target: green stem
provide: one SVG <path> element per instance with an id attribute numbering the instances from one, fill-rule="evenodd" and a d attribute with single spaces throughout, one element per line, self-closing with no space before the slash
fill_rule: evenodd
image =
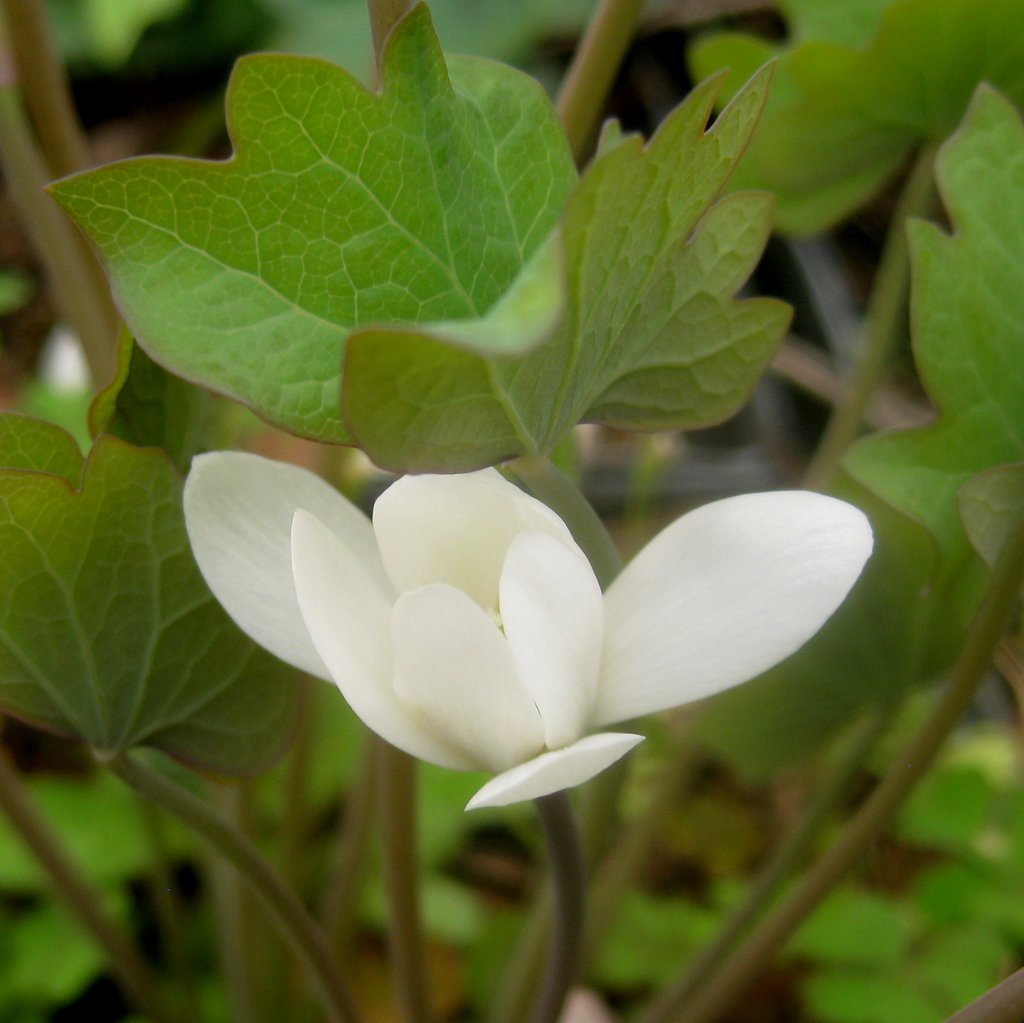
<path id="1" fill-rule="evenodd" d="M 200 1015 L 195 974 L 189 954 L 180 898 L 176 888 L 166 834 L 165 820 L 159 810 L 147 800 L 139 799 L 137 804 L 150 851 L 150 869 L 147 879 L 147 885 L 162 940 L 160 947 L 166 957 L 177 1001 L 183 1005 L 183 1011 L 189 1019 L 198 1019 Z"/>
<path id="2" fill-rule="evenodd" d="M 219 963 L 225 979 L 235 1023 L 262 1023 L 266 1018 L 266 1000 L 259 989 L 258 980 L 264 977 L 263 965 L 256 960 L 254 907 L 242 877 L 216 849 L 211 849 L 207 865 L 207 873 L 217 924 Z M 245 797 L 239 786 L 217 784 L 212 787 L 212 801 L 220 818 L 235 833 L 247 837 Z"/>
<path id="3" fill-rule="evenodd" d="M 378 739 L 366 729 L 362 753 L 353 781 L 344 797 L 328 879 L 321 902 L 320 917 L 331 948 L 343 959 L 351 944 L 362 879 L 367 865 L 376 800 Z"/>
<path id="4" fill-rule="evenodd" d="M 426 973 L 422 932 L 419 915 L 418 867 L 416 833 L 416 761 L 407 754 L 379 739 L 378 759 L 379 771 L 379 800 L 386 883 L 389 905 L 389 932 L 391 959 L 397 1000 L 404 1023 L 429 1023 L 430 1005 Z"/>
<path id="5" fill-rule="evenodd" d="M 874 747 L 887 721 L 882 714 L 874 714 L 860 723 L 841 759 L 819 790 L 798 824 L 773 853 L 744 899 L 735 907 L 713 940 L 689 963 L 679 979 L 663 990 L 638 1022 L 646 1017 L 663 1018 L 683 1006 L 706 985 L 712 983 L 717 971 L 728 963 L 727 955 L 775 897 L 793 872 L 803 860 L 832 816 L 836 806 L 846 793 L 870 749 Z"/>
<path id="6" fill-rule="evenodd" d="M 76 114 L 66 76 L 52 43 L 42 0 L 2 0 L 8 39 L 18 79 L 52 176 L 61 177 L 90 166 L 92 162 L 89 145 Z"/>
<path id="7" fill-rule="evenodd" d="M 944 693 L 916 735 L 896 759 L 869 798 L 846 825 L 838 840 L 804 877 L 792 894 L 741 944 L 732 957 L 687 1005 L 658 1005 L 658 1011 L 642 1011 L 635 1023 L 673 1023 L 685 1011 L 686 1023 L 713 1023 L 738 999 L 795 930 L 858 861 L 930 765 L 947 738 L 966 711 L 1015 607 L 1024 571 L 1024 519 L 1006 543 L 994 567 L 986 593 Z"/>
<path id="8" fill-rule="evenodd" d="M 1012 974 L 996 986 L 948 1018 L 944 1023 L 1019 1023 L 1024 1017 L 1024 968 Z"/>
<path id="9" fill-rule="evenodd" d="M 110 970 L 127 997 L 153 1023 L 180 1023 L 178 1017 L 170 1012 L 159 997 L 156 979 L 134 945 L 110 918 L 96 894 L 68 857 L 46 822 L 32 804 L 19 775 L 4 753 L 0 752 L 0 806 L 47 875 L 58 898 L 68 906 L 106 954 Z"/>
<path id="10" fill-rule="evenodd" d="M 379 75 L 385 42 L 394 25 L 403 17 L 410 5 L 409 0 L 368 0 L 368 10 L 371 28 L 377 70 Z"/>
<path id="11" fill-rule="evenodd" d="M 631 41 L 634 28 L 644 0 L 601 0 L 562 83 L 556 103 L 557 112 L 567 135 L 573 156 L 579 162 L 584 154 L 617 73 Z"/>
<path id="12" fill-rule="evenodd" d="M 933 177 L 936 146 L 925 146 L 918 155 L 901 193 L 892 217 L 881 258 L 872 287 L 865 318 L 865 346 L 854 369 L 849 385 L 840 403 L 836 405 L 806 474 L 805 485 L 817 489 L 826 489 L 838 470 L 841 457 L 860 432 L 868 404 L 904 330 L 911 271 L 909 253 L 908 218 L 927 215 L 934 202 L 935 191 Z"/>
<path id="13" fill-rule="evenodd" d="M 54 300 L 62 319 L 76 330 L 94 383 L 98 386 L 107 383 L 114 375 L 116 360 L 116 342 L 119 320 L 111 300 L 106 279 L 82 238 L 73 228 L 50 197 L 42 190 L 50 179 L 31 132 L 17 91 L 11 83 L 4 80 L 0 70 L 0 167 L 14 201 L 45 268 Z M 0 52 L 0 65 L 4 58 Z"/>
<path id="14" fill-rule="evenodd" d="M 311 972 L 319 981 L 326 996 L 332 1020 L 355 1023 L 359 1018 L 355 1005 L 337 971 L 323 935 L 293 891 L 287 887 L 273 869 L 248 840 L 223 822 L 205 802 L 175 783 L 124 754 L 117 754 L 109 758 L 98 755 L 98 759 L 133 789 L 175 815 L 207 841 L 239 871 L 265 903 Z"/>
<path id="15" fill-rule="evenodd" d="M 544 834 L 555 898 L 554 923 L 544 976 L 531 1014 L 529 1023 L 558 1023 L 569 991 L 578 978 L 582 959 L 586 873 L 581 842 L 574 820 L 571 802 L 567 792 L 563 791 L 536 799 L 535 804 Z"/>
<path id="16" fill-rule="evenodd" d="M 598 515 L 576 486 L 547 459 L 538 456 L 518 458 L 506 467 L 530 492 L 560 516 L 591 563 L 602 589 L 606 589 L 622 569 L 622 561 L 607 530 Z"/>

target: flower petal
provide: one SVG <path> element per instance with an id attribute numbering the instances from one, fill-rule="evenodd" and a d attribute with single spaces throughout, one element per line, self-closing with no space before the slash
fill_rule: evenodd
<path id="1" fill-rule="evenodd" d="M 184 510 L 189 537 L 198 565 L 212 592 L 239 626 L 258 643 L 291 665 L 325 679 L 330 676 L 310 639 L 295 598 L 291 567 L 290 534 L 293 515 L 297 507 L 306 508 L 346 541 L 362 561 L 383 577 L 370 520 L 319 477 L 301 468 L 242 452 L 216 452 L 195 457 L 184 490 Z"/>
<path id="2" fill-rule="evenodd" d="M 291 543 L 295 590 L 302 616 L 317 651 L 347 702 L 368 727 L 392 744 L 417 757 L 448 767 L 463 769 L 474 766 L 420 726 L 404 709 L 392 690 L 391 624 L 392 596 L 352 550 L 314 516 L 301 509 L 294 514 Z"/>
<path id="3" fill-rule="evenodd" d="M 873 546 L 869 521 L 857 508 L 835 499 L 809 492 L 778 492 L 735 497 L 707 505 L 682 517 L 648 544 L 610 587 L 605 598 L 605 646 L 594 726 L 628 719 L 697 700 L 751 678 L 785 658 L 806 642 L 836 610 L 857 578 Z"/>
<path id="4" fill-rule="evenodd" d="M 535 531 L 519 535 L 510 546 L 500 581 L 500 611 L 502 623 L 518 667 L 520 678 L 539 710 L 545 730 L 545 745 L 553 750 L 568 746 L 584 734 L 596 696 L 603 636 L 603 600 L 600 586 L 587 559 L 580 553 L 545 533 Z"/>
<path id="5" fill-rule="evenodd" d="M 539 712 L 520 680 L 507 640 L 487 613 L 462 592 L 444 584 L 434 583 L 401 595 L 395 605 L 392 620 L 392 639 L 395 659 L 394 692 L 408 712 L 415 712 L 420 722 L 446 744 L 461 751 L 476 769 L 503 770 L 535 754 L 545 744 Z"/>
<path id="6" fill-rule="evenodd" d="M 542 754 L 499 775 L 484 785 L 466 805 L 467 810 L 488 806 L 501 806 L 550 794 L 582 783 L 604 770 L 643 740 L 643 736 L 625 733 L 602 733 L 584 738 L 567 748 Z"/>
<path id="7" fill-rule="evenodd" d="M 378 498 L 373 511 L 373 522 L 384 565 L 399 593 L 433 582 L 447 583 L 468 594 L 478 605 L 486 609 L 497 609 L 499 578 L 509 544 L 520 533 L 536 529 L 575 547 L 570 532 L 558 516 L 543 504 L 516 488 L 492 468 L 473 473 L 449 476 L 427 475 L 402 477 Z"/>

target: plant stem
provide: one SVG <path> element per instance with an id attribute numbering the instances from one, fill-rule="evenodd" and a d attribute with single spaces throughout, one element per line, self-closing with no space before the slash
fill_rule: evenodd
<path id="1" fill-rule="evenodd" d="M 554 911 L 554 924 L 544 976 L 530 1018 L 530 1023 L 557 1023 L 570 989 L 578 978 L 582 960 L 586 875 L 582 847 L 574 819 L 571 802 L 567 792 L 561 791 L 534 800 L 544 833 L 555 900 Z"/>
<path id="2" fill-rule="evenodd" d="M 241 875 L 215 849 L 211 849 L 207 864 L 207 879 L 211 892 L 217 925 L 217 940 L 220 968 L 224 976 L 235 1023 L 263 1023 L 266 1018 L 266 1001 L 258 987 L 258 981 L 264 976 L 263 965 L 256 961 L 254 907 Z M 212 802 L 221 820 L 236 834 L 247 837 L 245 797 L 239 786 L 217 784 L 212 787 Z"/>
<path id="3" fill-rule="evenodd" d="M 363 749 L 354 779 L 345 796 L 327 883 L 321 900 L 320 917 L 330 946 L 341 959 L 345 956 L 351 943 L 360 888 L 360 881 L 364 873 L 370 848 L 371 825 L 374 818 L 379 739 L 365 729 Z"/>
<path id="4" fill-rule="evenodd" d="M 128 999 L 154 1023 L 181 1023 L 159 997 L 156 979 L 134 945 L 115 922 L 111 920 L 97 895 L 66 854 L 44 819 L 32 804 L 19 775 L 4 753 L 0 752 L 0 806 L 48 876 L 57 897 L 70 908 L 107 955 L 109 967 Z"/>
<path id="5" fill-rule="evenodd" d="M 43 189 L 50 179 L 28 124 L 17 90 L 3 75 L 4 54 L 0 51 L 0 167 L 15 204 L 46 270 L 53 298 L 62 319 L 74 329 L 78 336 L 95 385 L 104 385 L 113 377 L 116 363 L 116 342 L 119 320 L 111 300 L 106 279 L 84 242 Z"/>
<path id="6" fill-rule="evenodd" d="M 597 514 L 578 488 L 546 458 L 533 456 L 516 459 L 507 466 L 508 470 L 535 496 L 560 516 L 589 560 L 602 589 L 606 589 L 622 569 L 622 562 L 607 530 Z"/>
<path id="7" fill-rule="evenodd" d="M 378 76 L 380 75 L 382 58 L 385 42 L 391 30 L 407 11 L 410 5 L 409 0 L 368 0 L 368 9 Z"/>
<path id="8" fill-rule="evenodd" d="M 686 1023 L 714 1023 L 742 993 L 799 925 L 857 862 L 920 778 L 926 773 L 939 749 L 967 709 L 1015 607 L 1024 571 L 1024 518 L 1007 541 L 993 569 L 986 593 L 944 693 L 915 737 L 894 760 L 888 772 L 865 803 L 847 823 L 838 840 L 814 866 L 790 896 L 746 940 L 687 1005 L 659 1003 L 636 1017 L 635 1023 L 673 1023 L 685 1011 Z"/>
<path id="9" fill-rule="evenodd" d="M 562 83 L 556 103 L 556 109 L 566 133 L 573 156 L 579 163 L 583 156 L 629 44 L 644 0 L 601 0 Z"/>
<path id="10" fill-rule="evenodd" d="M 842 455 L 859 434 L 870 399 L 904 330 L 911 272 L 907 231 L 909 218 L 926 215 L 934 202 L 935 191 L 933 176 L 937 146 L 929 145 L 920 151 L 900 195 L 890 225 L 868 303 L 864 325 L 865 343 L 843 399 L 834 409 L 805 477 L 805 485 L 817 489 L 825 489 L 837 472 Z"/>
<path id="11" fill-rule="evenodd" d="M 1019 1023 L 1024 1016 L 1024 968 L 1015 972 L 974 1001 L 949 1017 L 944 1023 Z"/>
<path id="12" fill-rule="evenodd" d="M 274 870 L 246 838 L 224 824 L 208 804 L 180 786 L 124 754 L 107 757 L 97 754 L 98 759 L 133 789 L 177 816 L 225 857 L 251 885 L 270 910 L 312 974 L 319 980 L 327 999 L 332 1020 L 355 1023 L 360 1018 L 353 1001 L 337 971 L 323 935 L 293 891 L 284 884 Z"/>
<path id="13" fill-rule="evenodd" d="M 42 0 L 2 0 L 7 36 L 21 88 L 50 170 L 56 178 L 89 167 L 93 163 L 88 142 L 76 114 L 67 80 L 51 40 Z"/>
<path id="14" fill-rule="evenodd" d="M 379 800 L 386 883 L 390 914 L 389 940 L 396 997 L 402 1019 L 407 1023 L 429 1023 L 430 1005 L 424 957 L 424 948 L 419 915 L 418 868 L 416 833 L 416 762 L 412 757 L 380 739 L 377 757 L 379 772 Z"/>

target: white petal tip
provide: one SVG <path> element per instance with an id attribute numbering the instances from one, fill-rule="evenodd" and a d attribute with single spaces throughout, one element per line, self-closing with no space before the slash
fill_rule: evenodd
<path id="1" fill-rule="evenodd" d="M 587 737 L 561 750 L 544 753 L 495 777 L 481 788 L 467 804 L 466 810 L 501 806 L 536 798 L 572 787 L 590 779 L 618 760 L 642 741 L 644 736 L 626 733 L 602 733 Z"/>

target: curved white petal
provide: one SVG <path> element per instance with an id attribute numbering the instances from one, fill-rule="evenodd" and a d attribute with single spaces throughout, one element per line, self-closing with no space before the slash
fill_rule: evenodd
<path id="1" fill-rule="evenodd" d="M 294 516 L 291 547 L 295 591 L 303 619 L 317 651 L 347 702 L 368 727 L 392 744 L 417 757 L 448 767 L 466 769 L 471 766 L 464 758 L 431 735 L 406 713 L 392 690 L 391 620 L 393 597 L 356 554 L 315 517 L 301 509 Z"/>
<path id="2" fill-rule="evenodd" d="M 643 736 L 625 733 L 602 733 L 584 738 L 565 749 L 544 753 L 499 775 L 484 785 L 466 805 L 467 810 L 488 806 L 501 806 L 550 794 L 579 784 L 598 774 L 623 756 L 643 740 Z"/>
<path id="3" fill-rule="evenodd" d="M 545 732 L 545 745 L 553 751 L 570 745 L 583 735 L 593 707 L 597 689 L 603 634 L 603 600 L 600 586 L 588 561 L 582 554 L 545 533 L 533 531 L 518 536 L 510 546 L 500 580 L 500 612 L 503 626 L 523 683 L 540 712 Z"/>
<path id="4" fill-rule="evenodd" d="M 809 492 L 777 492 L 736 497 L 706 505 L 680 518 L 648 544 L 610 587 L 605 598 L 605 646 L 594 726 L 628 719 L 694 701 L 753 677 L 799 649 L 836 610 L 857 578 L 873 546 L 869 522 L 860 510 L 835 499 Z"/>
<path id="5" fill-rule="evenodd" d="M 474 768 L 501 771 L 543 749 L 543 729 L 537 709 L 521 682 L 506 639 L 491 618 L 465 594 L 445 584 L 434 583 L 401 595 L 395 605 L 392 617 L 392 640 L 394 652 L 394 690 L 402 705 L 445 744 L 462 752 Z"/>
<path id="6" fill-rule="evenodd" d="M 326 680 L 330 676 L 311 641 L 296 601 L 291 569 L 290 534 L 295 508 L 306 508 L 342 538 L 376 574 L 383 576 L 370 520 L 318 476 L 295 466 L 240 452 L 216 452 L 195 457 L 184 490 L 184 509 L 188 534 L 197 563 L 212 592 L 243 631 L 282 660 Z"/>
<path id="7" fill-rule="evenodd" d="M 569 530 L 555 513 L 505 480 L 495 469 L 486 469 L 471 474 L 443 476 L 435 475 L 409 476 L 401 478 L 379 497 L 373 511 L 373 522 L 383 563 L 399 593 L 433 582 L 447 583 L 468 594 L 478 605 L 486 609 L 497 609 L 499 577 L 509 545 L 518 534 L 530 530 L 545 532 L 575 547 Z"/>

